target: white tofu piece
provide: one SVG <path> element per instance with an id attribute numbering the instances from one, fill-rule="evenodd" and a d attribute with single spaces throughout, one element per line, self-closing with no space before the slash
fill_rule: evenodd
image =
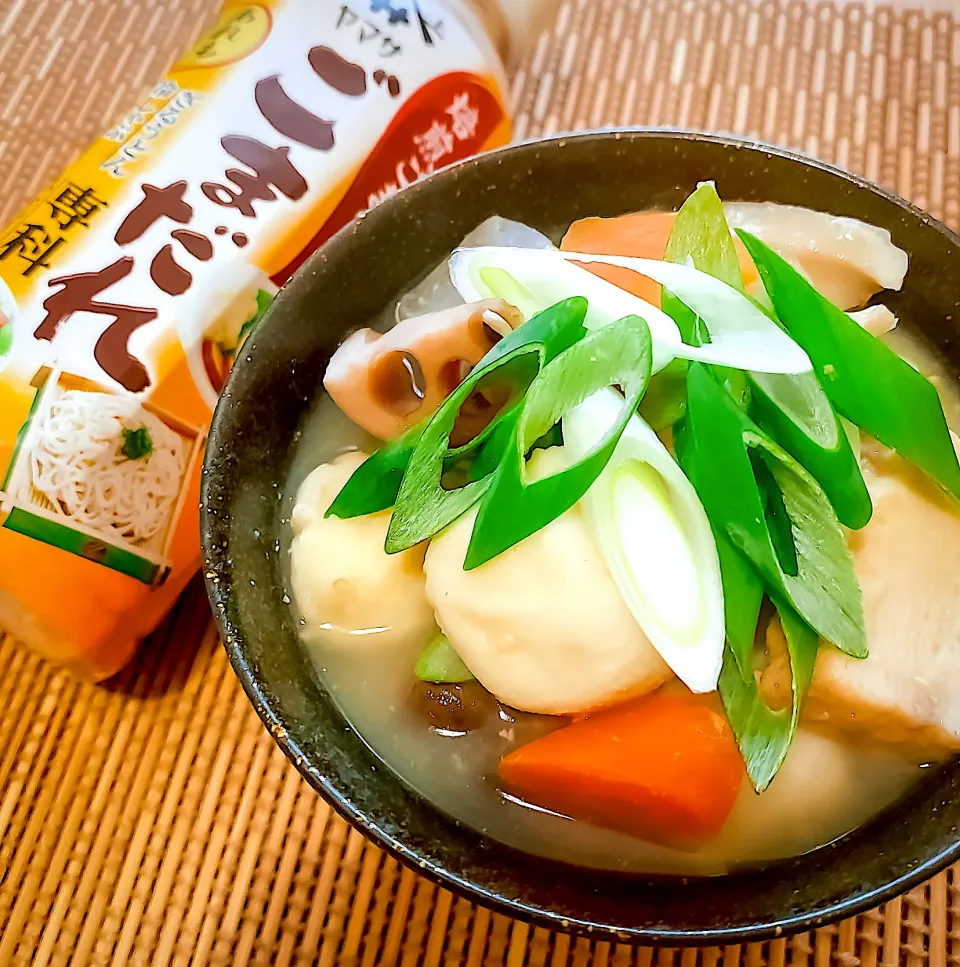
<path id="1" fill-rule="evenodd" d="M 553 522 L 487 563 L 469 572 L 462 567 L 477 512 L 465 514 L 431 542 L 425 558 L 426 592 L 443 632 L 477 679 L 503 703 L 524 711 L 549 714 L 573 714 L 656 689 L 673 674 L 637 623 L 620 594 L 578 504 Z M 553 449 L 534 453 L 527 473 L 536 478 L 566 465 Z"/>
<path id="2" fill-rule="evenodd" d="M 315 469 L 301 484 L 292 516 L 291 581 L 297 608 L 303 620 L 302 634 L 308 642 L 373 651 L 386 648 L 406 650 L 413 660 L 437 632 L 432 611 L 424 592 L 425 577 L 422 567 L 424 544 L 390 556 L 383 549 L 390 518 L 390 510 L 350 519 L 323 516 L 353 472 L 366 459 L 364 454 L 355 450 Z"/>

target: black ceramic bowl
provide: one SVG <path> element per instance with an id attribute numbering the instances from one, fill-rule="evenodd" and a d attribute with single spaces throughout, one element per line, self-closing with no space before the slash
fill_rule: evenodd
<path id="1" fill-rule="evenodd" d="M 262 720 L 309 783 L 358 829 L 413 868 L 470 899 L 539 925 L 609 939 L 674 945 L 717 944 L 768 938 L 854 914 L 909 888 L 959 858 L 960 801 L 955 767 L 935 771 L 903 801 L 861 829 L 812 853 L 759 870 L 710 879 L 642 878 L 578 870 L 506 848 L 451 820 L 406 786 L 375 756 L 339 713 L 298 640 L 296 622 L 285 600 L 284 567 L 273 547 L 285 528 L 281 498 L 299 425 L 318 394 L 327 361 L 340 340 L 402 294 L 482 220 L 498 213 L 551 233 L 588 214 L 613 215 L 650 207 L 675 208 L 700 180 L 714 179 L 727 200 L 772 200 L 857 217 L 890 230 L 894 241 L 911 255 L 905 288 L 890 303 L 901 318 L 953 361 L 960 361 L 955 317 L 960 307 L 960 239 L 906 202 L 848 174 L 780 150 L 697 134 L 634 131 L 576 135 L 507 148 L 456 165 L 400 193 L 336 235 L 287 284 L 241 354 L 215 415 L 206 456 L 202 502 L 205 567 L 210 597 L 233 666 Z"/>

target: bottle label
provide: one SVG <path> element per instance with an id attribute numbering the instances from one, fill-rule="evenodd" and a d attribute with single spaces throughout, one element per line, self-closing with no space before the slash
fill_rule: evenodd
<path id="1" fill-rule="evenodd" d="M 509 139 L 497 66 L 488 53 L 436 0 L 264 0 L 227 3 L 218 23 L 152 92 L 147 101 L 120 121 L 0 235 L 0 627 L 12 625 L 49 653 L 67 642 L 66 656 L 84 654 L 94 675 L 114 669 L 116 648 L 126 649 L 162 615 L 197 564 L 199 464 L 210 414 L 234 356 L 277 290 L 314 249 L 355 216 L 432 171 Z"/>

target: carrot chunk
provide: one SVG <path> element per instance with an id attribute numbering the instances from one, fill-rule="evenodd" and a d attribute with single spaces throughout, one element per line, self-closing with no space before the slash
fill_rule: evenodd
<path id="1" fill-rule="evenodd" d="M 500 760 L 499 776 L 506 790 L 532 803 L 597 825 L 622 831 L 658 843 L 689 849 L 718 836 L 733 806 L 745 772 L 729 723 L 703 697 L 659 692 L 589 716 L 519 748 Z"/>
<path id="2" fill-rule="evenodd" d="M 560 244 L 561 250 L 591 254 L 627 256 L 662 260 L 675 217 L 673 212 L 639 212 L 615 217 L 588 217 L 572 223 Z M 655 305 L 660 306 L 660 287 L 658 283 L 631 270 L 620 267 L 591 263 L 582 267 Z M 734 238 L 745 287 L 751 284 L 759 277 L 756 268 L 739 239 Z"/>
<path id="3" fill-rule="evenodd" d="M 630 256 L 662 260 L 674 220 L 674 212 L 641 212 L 612 218 L 590 217 L 572 223 L 560 244 L 562 250 L 592 254 Z M 581 267 L 655 305 L 660 306 L 660 284 L 631 270 L 615 266 L 590 263 Z"/>

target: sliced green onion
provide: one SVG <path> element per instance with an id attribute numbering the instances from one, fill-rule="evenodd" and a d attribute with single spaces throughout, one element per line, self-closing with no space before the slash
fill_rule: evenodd
<path id="1" fill-rule="evenodd" d="M 739 259 L 731 232 L 724 215 L 722 203 L 713 182 L 703 182 L 694 190 L 679 209 L 665 249 L 665 260 L 690 266 L 713 277 L 741 293 L 745 293 Z M 702 345 L 705 335 L 712 341 L 708 326 L 706 334 L 699 317 L 668 289 L 664 289 L 661 302 L 662 308 L 677 322 L 685 341 L 693 345 Z M 745 404 L 747 397 L 747 382 L 745 374 L 738 368 L 725 368 L 721 374 L 721 382 L 726 382 L 732 397 Z"/>
<path id="2" fill-rule="evenodd" d="M 386 444 L 372 455 L 356 470 L 324 515 L 348 518 L 369 514 L 392 507 L 397 500 L 405 473 L 427 427 L 443 412 L 445 421 L 451 414 L 454 422 L 460 406 L 478 382 L 492 373 L 526 346 L 541 354 L 544 362 L 548 362 L 584 334 L 583 321 L 587 307 L 584 299 L 571 299 L 552 307 L 525 323 L 496 343 L 472 371 L 454 395 L 460 394 L 453 405 L 448 398 L 434 416 L 417 424 L 400 437 Z M 492 441 L 501 440 L 501 452 L 507 436 L 497 436 L 498 425 L 516 417 L 516 412 L 505 407 L 474 441 L 445 455 L 457 458 L 480 452 Z M 449 431 L 443 439 L 444 450 L 449 439 Z M 494 467 L 500 458 L 498 453 L 493 462 Z M 462 393 L 464 385 L 468 386 L 468 392 Z"/>
<path id="3" fill-rule="evenodd" d="M 722 204 L 713 183 L 702 183 L 685 201 L 677 212 L 665 250 L 665 259 L 671 262 L 688 265 L 744 292 L 739 260 L 729 228 L 724 217 Z M 640 408 L 641 416 L 657 430 L 675 423 L 684 413 L 686 406 L 686 360 L 676 359 L 653 378 Z M 696 314 L 669 290 L 663 289 L 660 307 L 676 321 L 685 343 L 692 345 L 702 344 L 703 328 Z M 743 397 L 746 387 L 745 376 L 739 370 L 727 370 L 726 377 L 732 381 L 731 391 L 735 398 Z"/>
<path id="4" fill-rule="evenodd" d="M 762 371 L 795 373 L 810 370 L 811 364 L 803 350 L 743 294 L 717 279 L 688 266 L 655 260 L 543 250 L 486 247 L 456 250 L 450 260 L 451 280 L 465 299 L 489 297 L 478 272 L 484 267 L 501 267 L 545 305 L 572 294 L 584 295 L 590 302 L 585 327 L 595 329 L 629 313 L 640 316 L 650 328 L 654 349 L 654 372 L 662 368 L 673 358 L 695 359 L 724 366 Z M 573 262 L 610 264 L 632 269 L 664 285 L 703 320 L 709 332 L 710 342 L 700 347 L 683 344 L 677 324 L 660 309 L 581 268 Z"/>
<path id="5" fill-rule="evenodd" d="M 829 399 L 840 414 L 929 474 L 948 492 L 960 498 L 960 468 L 936 389 L 924 376 L 821 295 L 783 259 L 754 236 L 742 230 L 738 233 L 752 256 L 780 320 L 813 360 L 815 371 Z"/>
<path id="6" fill-rule="evenodd" d="M 460 516 L 478 500 L 489 484 L 489 476 L 470 480 L 462 486 L 448 490 L 441 485 L 447 459 L 449 439 L 460 408 L 473 391 L 476 381 L 468 378 L 450 395 L 425 428 L 411 456 L 402 480 L 387 533 L 384 547 L 387 553 L 397 553 L 432 537 Z M 542 345 L 531 344 L 515 349 L 512 353 L 497 360 L 492 371 L 514 366 L 523 380 L 531 381 L 542 365 Z M 516 419 L 515 406 L 509 406 L 503 419 L 505 423 Z"/>
<path id="7" fill-rule="evenodd" d="M 859 464 L 858 455 L 815 374 L 811 372 L 792 376 L 755 373 L 751 380 L 751 413 L 761 428 L 808 470 L 822 486 L 833 506 L 841 523 L 853 529 L 863 528 L 872 515 L 872 504 Z"/>
<path id="8" fill-rule="evenodd" d="M 853 528 L 862 527 L 870 518 L 872 507 L 856 458 L 847 441 L 840 432 L 838 419 L 812 370 L 795 375 L 754 373 L 752 383 L 753 414 L 762 428 L 812 473 L 825 489 L 843 523 Z M 667 246 L 666 257 L 671 261 L 689 261 L 697 268 L 741 291 L 743 286 L 739 260 L 720 200 L 712 184 L 702 184 L 688 198 L 680 209 Z M 684 304 L 665 290 L 663 306 L 677 322 L 685 336 L 696 320 Z M 738 401 L 745 397 L 744 376 L 727 371 L 731 393 Z M 762 284 L 758 292 L 765 297 L 764 312 L 775 316 Z"/>
<path id="9" fill-rule="evenodd" d="M 707 692 L 716 689 L 724 642 L 724 609 L 719 564 L 710 525 L 693 486 L 650 427 L 634 414 L 629 420 L 610 461 L 583 498 L 583 506 L 615 583 L 637 622 L 668 665 L 693 692 Z M 615 425 L 623 401 L 613 389 L 606 389 L 586 399 L 563 418 L 565 447 L 576 457 L 584 456 Z"/>
<path id="10" fill-rule="evenodd" d="M 677 439 L 678 462 L 686 469 L 688 460 L 693 464 L 692 480 L 715 530 L 722 530 L 733 546 L 747 557 L 775 596 L 785 598 L 812 628 L 847 654 L 860 658 L 867 654 L 860 589 L 843 533 L 830 502 L 816 480 L 785 451 L 774 443 L 737 405 L 702 366 L 692 363 L 688 375 L 688 409 L 684 431 Z M 751 457 L 751 453 L 766 466 L 781 498 L 788 521 L 795 568 L 778 555 Z"/>
<path id="11" fill-rule="evenodd" d="M 632 315 L 592 332 L 548 364 L 528 388 L 511 441 L 479 507 L 464 564 L 465 571 L 480 566 L 550 523 L 579 501 L 604 469 L 642 396 L 650 376 L 652 350 L 649 330 L 641 318 Z M 526 480 L 525 458 L 532 444 L 573 408 L 598 391 L 614 384 L 623 387 L 624 395 L 617 418 L 598 442 L 571 466 L 558 473 L 535 481 Z"/>
<path id="12" fill-rule="evenodd" d="M 676 353 L 678 357 L 733 368 L 778 373 L 797 373 L 809 371 L 812 364 L 803 349 L 759 308 L 737 289 L 710 275 L 689 266 L 660 261 L 627 257 L 594 255 L 565 252 L 537 252 L 537 256 L 551 257 L 557 255 L 569 260 L 610 264 L 634 270 L 660 283 L 697 315 L 706 327 L 710 342 L 697 346 L 682 345 Z"/>
<path id="13" fill-rule="evenodd" d="M 624 290 L 585 270 L 566 261 L 560 251 L 496 247 L 458 248 L 449 259 L 450 278 L 461 296 L 467 302 L 493 298 L 496 290 L 487 284 L 491 268 L 506 274 L 531 295 L 541 309 L 560 300 L 580 295 L 588 300 L 588 307 L 584 325 L 588 329 L 599 328 L 631 314 L 638 315 L 646 321 L 650 329 L 654 347 L 653 370 L 658 372 L 675 357 L 674 347 L 682 345 L 679 329 L 670 317 Z"/>
<path id="14" fill-rule="evenodd" d="M 471 480 L 458 489 L 448 490 L 441 485 L 445 463 L 450 453 L 462 454 L 466 448 L 448 451 L 449 438 L 460 408 L 480 381 L 508 366 L 521 369 L 521 379 L 529 384 L 548 361 L 548 350 L 560 354 L 583 336 L 583 321 L 587 307 L 584 299 L 573 298 L 549 308 L 505 337 L 490 350 L 481 362 L 443 403 L 425 427 L 412 453 L 400 486 L 385 542 L 386 553 L 399 552 L 433 536 L 460 516 L 480 498 L 495 478 L 494 474 Z M 501 440 L 509 447 L 509 429 L 521 413 L 520 404 L 504 406 L 495 423 L 467 447 L 479 449 L 484 441 Z M 496 432 L 502 423 L 505 432 Z"/>
<path id="15" fill-rule="evenodd" d="M 724 216 L 722 204 L 713 182 L 700 183 L 688 197 L 678 211 L 665 250 L 666 261 L 682 264 L 692 263 L 693 267 L 714 277 L 740 292 L 744 291 L 739 259 L 729 227 Z"/>
<path id="16" fill-rule="evenodd" d="M 422 421 L 376 451 L 356 469 L 327 510 L 324 517 L 334 516 L 344 519 L 362 516 L 384 510 L 394 505 L 411 454 L 426 426 L 426 421 Z"/>
<path id="17" fill-rule="evenodd" d="M 541 308 L 532 294 L 503 269 L 491 266 L 479 269 L 479 277 L 490 293 L 492 298 L 501 298 L 514 306 L 528 319 L 535 315 Z"/>
<path id="18" fill-rule="evenodd" d="M 791 701 L 789 709 L 775 711 L 765 703 L 752 670 L 749 676 L 742 675 L 731 648 L 725 650 L 719 685 L 724 709 L 735 735 L 745 763 L 748 775 L 757 793 L 767 788 L 784 761 L 798 724 L 801 702 L 812 677 L 819 645 L 819 638 L 788 605 L 777 603 L 777 608 L 787 647 L 791 677 Z"/>
<path id="19" fill-rule="evenodd" d="M 727 642 L 744 679 L 753 677 L 752 654 L 757 626 L 764 593 L 764 581 L 748 559 L 731 544 L 724 531 L 711 524 L 720 567 L 725 617 L 724 622 Z M 684 472 L 698 494 L 703 484 L 697 465 L 700 454 L 689 438 L 689 421 L 683 420 L 674 429 L 674 446 Z"/>
<path id="20" fill-rule="evenodd" d="M 660 431 L 672 426 L 680 420 L 686 411 L 686 360 L 675 359 L 657 373 L 652 376 L 646 393 L 640 403 L 639 414 L 654 430 Z"/>
<path id="21" fill-rule="evenodd" d="M 750 561 L 728 538 L 724 531 L 715 527 L 714 531 L 723 587 L 726 639 L 719 681 L 719 689 L 725 712 L 736 737 L 750 780 L 757 792 L 764 791 L 782 765 L 791 744 L 799 718 L 801 702 L 812 675 L 820 639 L 784 601 L 777 604 L 788 650 L 792 692 L 790 712 L 774 711 L 768 707 L 760 694 L 754 668 L 754 644 L 765 585 L 764 579 Z M 699 491 L 704 484 L 699 475 L 698 460 L 704 456 L 689 439 L 689 422 L 685 420 L 676 428 L 675 439 L 678 454 L 683 453 L 682 465 Z"/>
<path id="22" fill-rule="evenodd" d="M 811 368 L 810 362 L 803 350 L 761 310 L 736 289 L 706 273 L 685 265 L 646 259 L 561 252 L 556 254 L 569 260 L 609 264 L 634 270 L 659 282 L 679 299 L 705 323 L 710 342 L 700 346 L 682 345 L 677 357 L 723 366 L 766 372 L 794 373 L 805 372 Z M 539 256 L 552 256 L 556 253 L 535 253 Z"/>
<path id="23" fill-rule="evenodd" d="M 441 634 L 429 644 L 421 655 L 415 667 L 415 676 L 422 681 L 441 683 L 459 683 L 475 679 L 473 675 L 462 660 L 445 635 Z"/>
<path id="24" fill-rule="evenodd" d="M 838 417 L 839 420 L 853 452 L 859 462 L 861 454 L 861 435 L 858 427 L 848 420 L 842 417 Z"/>
<path id="25" fill-rule="evenodd" d="M 754 665 L 754 646 L 759 615 L 764 595 L 764 580 L 746 557 L 728 539 L 722 531 L 714 530 L 723 586 L 726 638 L 719 688 L 725 711 L 733 729 L 751 781 L 757 793 L 766 788 L 784 761 L 797 726 L 802 698 L 811 679 L 820 639 L 785 602 L 779 602 L 778 609 L 787 644 L 792 690 L 790 712 L 774 711 L 768 707 L 759 692 Z M 684 469 L 697 482 L 696 452 L 687 442 L 688 425 L 685 420 L 678 428 L 675 438 L 678 450 L 685 452 Z"/>
<path id="26" fill-rule="evenodd" d="M 720 565 L 724 600 L 726 637 L 728 646 L 745 681 L 753 679 L 752 654 L 760 612 L 764 595 L 764 581 L 745 556 L 732 545 L 724 533 L 714 533 Z"/>

